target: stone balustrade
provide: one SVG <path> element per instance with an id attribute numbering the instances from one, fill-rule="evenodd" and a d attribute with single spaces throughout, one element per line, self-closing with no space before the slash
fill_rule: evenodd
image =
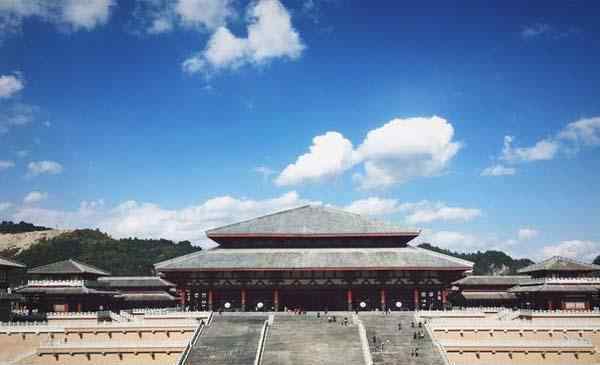
<path id="1" fill-rule="evenodd" d="M 28 280 L 27 285 L 37 287 L 81 287 L 85 285 L 85 280 Z"/>

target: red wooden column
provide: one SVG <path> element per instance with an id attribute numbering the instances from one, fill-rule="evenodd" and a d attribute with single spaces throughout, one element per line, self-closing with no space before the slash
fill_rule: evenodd
<path id="1" fill-rule="evenodd" d="M 241 311 L 245 311 L 246 309 L 246 290 L 247 289 L 243 288 L 241 290 Z"/>
<path id="2" fill-rule="evenodd" d="M 418 310 L 419 306 L 419 290 L 418 288 L 414 288 L 414 306 L 415 310 Z"/>
<path id="3" fill-rule="evenodd" d="M 276 287 L 273 291 L 273 297 L 274 309 L 275 311 L 279 311 L 279 292 L 277 288 Z"/>
<path id="4" fill-rule="evenodd" d="M 554 308 L 552 299 L 548 299 L 548 308 L 549 310 L 553 310 Z"/>
<path id="5" fill-rule="evenodd" d="M 349 288 L 347 291 L 347 299 L 348 311 L 352 311 L 352 289 Z"/>
<path id="6" fill-rule="evenodd" d="M 380 298 L 381 310 L 384 311 L 386 310 L 386 292 L 384 288 L 381 288 L 380 291 Z"/>
<path id="7" fill-rule="evenodd" d="M 82 305 L 80 301 L 78 304 L 77 302 L 77 312 L 82 312 Z"/>
<path id="8" fill-rule="evenodd" d="M 442 291 L 442 303 L 444 308 L 445 308 L 448 300 L 448 289 L 446 288 L 445 287 Z"/>
<path id="9" fill-rule="evenodd" d="M 208 289 L 208 310 L 211 311 L 213 310 L 213 293 L 212 289 Z"/>

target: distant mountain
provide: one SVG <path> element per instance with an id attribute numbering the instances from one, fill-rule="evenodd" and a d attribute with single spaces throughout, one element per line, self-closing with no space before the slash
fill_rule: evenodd
<path id="1" fill-rule="evenodd" d="M 42 239 L 26 248 L 17 252 L 9 250 L 2 251 L 0 255 L 11 257 L 25 264 L 30 268 L 72 258 L 98 267 L 111 272 L 114 275 L 153 275 L 153 263 L 201 250 L 201 248 L 193 246 L 189 241 L 175 242 L 163 239 L 139 239 L 135 238 L 121 239 L 114 239 L 108 235 L 97 230 L 84 229 L 63 233 L 50 239 Z"/>
<path id="2" fill-rule="evenodd" d="M 0 253 L 4 253 L 5 256 L 14 256 L 23 250 L 28 248 L 33 244 L 41 240 L 51 239 L 62 234 L 72 232 L 68 230 L 59 230 L 49 229 L 51 230 L 29 231 L 18 233 L 0 233 Z"/>
<path id="3" fill-rule="evenodd" d="M 0 234 L 13 234 L 30 232 L 45 231 L 51 230 L 51 228 L 40 226 L 36 226 L 30 223 L 23 222 L 15 223 L 11 221 L 2 221 L 0 224 Z"/>
<path id="4" fill-rule="evenodd" d="M 479 251 L 472 253 L 459 253 L 437 247 L 427 243 L 419 244 L 419 247 L 423 248 L 473 262 L 474 262 L 473 275 L 512 275 L 517 274 L 518 270 L 534 263 L 532 260 L 526 258 L 524 259 L 513 259 L 512 257 L 501 251 L 489 250 L 483 252 Z"/>

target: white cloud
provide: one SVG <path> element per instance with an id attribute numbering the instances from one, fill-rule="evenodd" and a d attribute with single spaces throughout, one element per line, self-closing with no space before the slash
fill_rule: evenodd
<path id="1" fill-rule="evenodd" d="M 512 167 L 507 167 L 501 164 L 497 164 L 486 168 L 481 172 L 481 176 L 498 176 L 513 175 L 516 173 L 516 169 Z"/>
<path id="2" fill-rule="evenodd" d="M 0 160 L 0 171 L 2 171 L 11 168 L 15 166 L 15 164 L 13 161 L 5 160 Z"/>
<path id="3" fill-rule="evenodd" d="M 486 242 L 473 235 L 465 233 L 453 231 L 439 231 L 435 232 L 431 231 L 424 231 L 419 239 L 422 242 L 427 242 L 432 244 L 432 245 L 447 249 L 460 252 L 473 252 L 473 251 L 486 248 Z"/>
<path id="4" fill-rule="evenodd" d="M 595 147 L 600 145 L 600 117 L 593 117 L 589 118 L 583 118 L 568 124 L 552 136 L 538 141 L 531 147 L 513 147 L 514 136 L 505 136 L 502 150 L 498 159 L 509 164 L 514 164 L 546 160 L 552 160 L 560 153 L 572 155 L 576 153 L 583 147 Z M 486 176 L 512 175 L 517 171 L 513 168 L 500 164 L 483 169 L 481 175 Z"/>
<path id="5" fill-rule="evenodd" d="M 28 175 L 32 176 L 36 176 L 42 174 L 53 174 L 51 175 L 59 174 L 63 171 L 63 167 L 60 163 L 53 161 L 46 160 L 42 161 L 29 162 L 28 166 Z"/>
<path id="6" fill-rule="evenodd" d="M 345 210 L 355 213 L 365 215 L 384 215 L 391 214 L 397 212 L 401 209 L 396 199 L 384 199 L 377 197 L 370 197 L 368 198 L 354 201 L 350 204 L 344 207 Z"/>
<path id="7" fill-rule="evenodd" d="M 6 211 L 14 206 L 13 205 L 13 204 L 9 202 L 0 202 L 0 212 Z"/>
<path id="8" fill-rule="evenodd" d="M 564 140 L 570 141 L 577 144 L 581 144 L 589 146 L 595 146 L 600 145 L 600 117 L 596 117 L 592 118 L 585 118 L 568 124 L 564 129 L 559 132 L 558 137 Z"/>
<path id="9" fill-rule="evenodd" d="M 587 262 L 592 262 L 600 253 L 600 242 L 596 242 L 585 240 L 569 240 L 565 241 L 562 241 L 558 244 L 546 246 L 542 248 L 542 256 L 540 259 L 548 258 L 554 256 L 561 256 L 569 258 L 581 260 Z"/>
<path id="10" fill-rule="evenodd" d="M 521 36 L 526 39 L 529 39 L 541 36 L 549 33 L 553 31 L 553 29 L 550 25 L 543 23 L 537 23 L 535 24 L 529 25 L 522 28 L 521 32 Z"/>
<path id="11" fill-rule="evenodd" d="M 358 157 L 366 162 L 365 167 L 365 173 L 356 175 L 361 187 L 365 189 L 383 187 L 404 182 L 416 177 L 433 176 L 442 173 L 450 161 L 461 147 L 460 143 L 453 141 L 454 129 L 452 125 L 443 118 L 434 116 L 430 118 L 421 117 L 402 119 L 394 119 L 379 128 L 369 131 L 364 141 L 357 149 Z"/>
<path id="12" fill-rule="evenodd" d="M 474 208 L 452 207 L 442 202 L 432 202 L 425 200 L 417 202 L 400 203 L 395 199 L 385 199 L 377 197 L 369 197 L 369 198 L 357 200 L 346 206 L 343 209 L 359 214 L 372 215 L 387 215 L 396 213 L 400 213 L 404 215 L 406 224 L 415 224 L 430 223 L 435 221 L 456 222 L 466 222 L 481 216 L 481 210 Z"/>
<path id="13" fill-rule="evenodd" d="M 264 64 L 275 58 L 284 58 L 295 59 L 300 56 L 305 47 L 297 31 L 293 28 L 290 15 L 285 7 L 277 0 L 260 0 L 248 7 L 247 16 L 248 21 L 246 38 L 237 37 L 225 26 L 221 25 L 210 38 L 204 50 L 183 61 L 182 68 L 189 73 L 203 72 L 208 75 L 215 71 L 227 69 L 234 69 L 246 64 Z"/>
<path id="14" fill-rule="evenodd" d="M 18 73 L 14 75 L 0 75 L 0 99 L 4 99 L 9 98 L 23 89 L 24 85 L 23 81 Z"/>
<path id="15" fill-rule="evenodd" d="M 418 203 L 411 207 L 412 212 L 406 216 L 407 222 L 411 224 L 424 223 L 429 223 L 435 221 L 448 221 L 467 222 L 481 216 L 481 210 L 474 208 L 450 207 L 443 203 L 439 202 L 433 203 L 426 201 L 422 202 Z"/>
<path id="16" fill-rule="evenodd" d="M 405 182 L 413 178 L 432 176 L 442 173 L 461 147 L 460 143 L 453 140 L 454 130 L 451 124 L 442 118 L 434 116 L 430 118 L 421 117 L 402 119 L 394 119 L 380 127 L 368 132 L 366 138 L 356 150 L 352 150 L 352 143 L 338 132 L 331 132 L 315 137 L 309 153 L 299 157 L 295 163 L 287 166 L 275 181 L 279 185 L 289 185 L 312 181 L 318 181 L 329 176 L 340 174 L 358 164 L 364 163 L 364 172 L 355 174 L 354 178 L 363 189 L 380 188 Z"/>
<path id="17" fill-rule="evenodd" d="M 7 133 L 11 128 L 26 125 L 31 123 L 34 121 L 39 108 L 31 105 L 20 103 L 15 103 L 7 106 L 0 105 L 1 109 L 0 110 L 0 134 Z"/>
<path id="18" fill-rule="evenodd" d="M 23 220 L 49 226 L 64 228 L 98 228 L 118 238 L 126 237 L 157 238 L 161 237 L 178 241 L 183 240 L 189 240 L 195 242 L 206 242 L 204 231 L 208 229 L 280 210 L 287 209 L 310 203 L 318 204 L 301 198 L 296 192 L 289 192 L 275 198 L 262 200 L 240 199 L 229 196 L 223 196 L 209 199 L 199 204 L 190 206 L 180 209 L 168 209 L 152 203 L 132 201 L 127 201 L 108 209 L 102 201 L 82 202 L 78 210 L 68 211 L 45 209 L 27 206 L 19 207 L 12 217 L 16 220 Z"/>
<path id="19" fill-rule="evenodd" d="M 518 230 L 518 239 L 521 240 L 529 240 L 534 238 L 538 236 L 539 234 L 540 233 L 536 230 L 531 228 L 522 228 Z"/>
<path id="20" fill-rule="evenodd" d="M 235 15 L 235 12 L 232 7 L 231 1 L 227 0 L 178 0 L 175 6 L 175 13 L 180 16 L 183 23 L 188 26 L 205 28 L 208 29 L 215 29 L 220 26 L 225 25 L 227 19 Z"/>
<path id="21" fill-rule="evenodd" d="M 323 135 L 317 136 L 313 139 L 313 143 L 310 147 L 308 152 L 298 157 L 295 163 L 288 165 L 280 174 L 276 179 L 275 183 L 280 186 L 297 185 L 306 182 L 315 182 L 338 175 L 350 168 L 354 163 L 354 155 L 352 143 L 341 134 L 337 132 L 328 132 Z"/>
<path id="22" fill-rule="evenodd" d="M 73 30 L 77 30 L 81 29 L 90 30 L 107 22 L 110 16 L 110 9 L 114 4 L 113 0 L 58 0 L 54 1 L 32 0 L 10 0 L 6 1 L 0 1 L 0 29 L 5 33 L 18 31 L 21 27 L 24 19 L 30 17 L 35 17 L 47 22 L 63 26 L 65 25 Z"/>
<path id="23" fill-rule="evenodd" d="M 110 8 L 113 4 L 113 0 L 68 0 L 64 3 L 62 20 L 73 26 L 74 29 L 78 29 L 82 28 L 87 30 L 91 30 L 97 26 L 104 24 L 108 21 L 110 14 Z"/>
<path id="24" fill-rule="evenodd" d="M 33 191 L 29 193 L 24 197 L 23 202 L 26 204 L 32 204 L 40 202 L 47 199 L 48 195 L 46 192 L 34 191 Z"/>
<path id="25" fill-rule="evenodd" d="M 504 136 L 504 145 L 500 159 L 511 163 L 522 162 L 527 162 L 543 160 L 550 160 L 554 158 L 559 149 L 559 144 L 557 141 L 549 139 L 543 139 L 537 142 L 534 146 L 525 148 L 521 147 L 517 148 L 512 147 L 512 143 L 515 137 L 509 136 Z"/>

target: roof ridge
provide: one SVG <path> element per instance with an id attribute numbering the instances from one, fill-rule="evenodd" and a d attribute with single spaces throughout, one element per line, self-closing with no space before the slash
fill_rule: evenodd
<path id="1" fill-rule="evenodd" d="M 312 206 L 309 204 L 303 205 L 278 211 L 263 215 L 257 216 L 240 221 L 235 222 L 225 225 L 212 228 L 205 231 L 207 235 L 211 231 L 217 230 L 218 229 L 222 229 L 241 224 L 249 222 L 254 220 L 259 219 L 275 216 L 284 213 L 296 210 L 304 209 Z"/>

